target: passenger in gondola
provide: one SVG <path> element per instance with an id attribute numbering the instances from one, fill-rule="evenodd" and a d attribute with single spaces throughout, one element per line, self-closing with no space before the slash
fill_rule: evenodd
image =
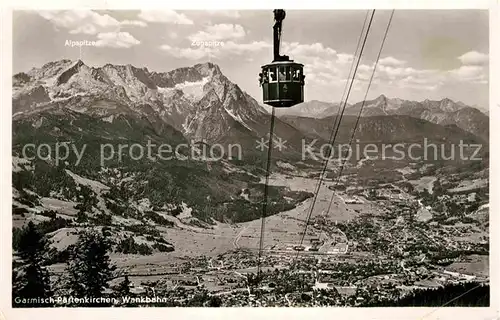
<path id="1" fill-rule="evenodd" d="M 276 81 L 276 73 L 274 71 L 270 71 L 270 81 Z"/>
<path id="2" fill-rule="evenodd" d="M 279 72 L 279 78 L 278 78 L 280 82 L 283 81 L 287 80 L 286 79 L 285 73 L 283 69 L 280 69 Z"/>
<path id="3" fill-rule="evenodd" d="M 263 73 L 259 73 L 259 84 L 261 87 L 264 83 L 268 83 L 268 73 L 266 69 Z"/>

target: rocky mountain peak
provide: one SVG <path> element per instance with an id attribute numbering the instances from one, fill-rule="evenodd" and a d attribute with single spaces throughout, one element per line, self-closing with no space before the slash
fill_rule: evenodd
<path id="1" fill-rule="evenodd" d="M 166 72 L 156 72 L 129 64 L 123 65 L 106 64 L 101 67 L 89 67 L 81 60 L 74 61 L 66 59 L 46 64 L 27 73 L 19 73 L 13 77 L 15 92 L 13 99 L 14 113 L 35 112 L 43 105 L 49 108 L 62 103 L 69 109 L 104 116 L 113 110 L 102 107 L 103 101 L 107 104 L 118 104 L 125 107 L 120 109 L 140 115 L 150 114 L 151 110 L 162 120 L 188 135 L 183 125 L 189 117 L 190 128 L 195 128 L 198 133 L 211 132 L 214 139 L 218 134 L 227 133 L 238 121 L 245 128 L 263 114 L 263 110 L 254 99 L 223 75 L 219 66 L 211 62 L 201 63 L 192 66 L 179 68 Z M 213 130 L 217 126 L 221 126 L 220 130 Z"/>
<path id="2" fill-rule="evenodd" d="M 448 98 L 445 98 L 440 101 L 440 109 L 446 112 L 452 112 L 457 111 L 463 108 L 464 106 L 461 105 Z"/>
<path id="3" fill-rule="evenodd" d="M 461 102 L 456 102 L 449 98 L 445 98 L 441 100 L 434 100 L 426 99 L 422 101 L 414 101 L 395 98 L 388 98 L 383 94 L 372 100 L 364 102 L 359 102 L 347 108 L 345 114 L 350 115 L 357 116 L 363 106 L 362 113 L 362 117 L 375 116 L 402 115 L 417 118 L 444 125 L 455 124 L 460 128 L 476 135 L 486 140 L 488 139 L 488 119 L 487 114 L 480 112 L 477 108 L 469 106 Z M 308 110 L 304 114 L 299 114 L 293 110 L 284 110 L 279 113 L 280 116 L 291 115 L 299 115 L 314 118 L 322 118 L 335 115 L 334 103 L 321 102 L 327 104 L 331 107 L 319 109 L 315 106 L 320 105 L 317 101 L 308 101 L 298 106 L 303 110 Z"/>
<path id="4" fill-rule="evenodd" d="M 197 70 L 198 72 L 204 76 L 208 76 L 221 75 L 222 73 L 219 66 L 216 64 L 209 62 L 204 63 L 196 64 L 193 68 Z"/>
<path id="5" fill-rule="evenodd" d="M 77 60 L 75 63 L 57 77 L 55 85 L 59 86 L 65 83 L 74 75 L 78 73 L 79 73 L 82 68 L 88 68 L 83 62 L 82 60 Z"/>

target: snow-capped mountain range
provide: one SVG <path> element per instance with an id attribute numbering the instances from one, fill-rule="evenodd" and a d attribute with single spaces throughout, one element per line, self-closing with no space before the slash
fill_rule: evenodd
<path id="1" fill-rule="evenodd" d="M 143 116 L 164 122 L 183 133 L 186 137 L 214 142 L 229 136 L 263 136 L 268 132 L 269 113 L 258 102 L 225 76 L 217 65 L 210 63 L 197 64 L 190 67 L 179 68 L 168 72 L 156 72 L 130 65 L 119 65 L 107 64 L 101 67 L 90 67 L 80 60 L 59 60 L 13 76 L 13 119 L 31 115 L 38 112 L 66 109 L 92 115 L 111 123 L 116 116 L 123 114 Z M 365 101 L 362 116 L 389 115 L 406 115 L 443 125 L 454 124 L 465 130 L 487 139 L 488 135 L 488 117 L 478 110 L 462 103 L 446 99 L 438 101 L 427 100 L 420 102 L 388 98 L 383 95 L 373 100 Z M 278 110 L 278 116 L 290 115 L 314 118 L 323 118 L 336 114 L 340 104 L 317 101 L 310 101 L 286 110 Z M 300 132 L 287 123 L 277 120 L 275 134 L 286 139 L 300 135 Z M 359 102 L 346 107 L 345 115 L 357 115 L 363 103 Z"/>
<path id="2" fill-rule="evenodd" d="M 268 113 L 257 102 L 223 75 L 216 64 L 206 63 L 162 73 L 151 72 L 146 68 L 137 68 L 131 65 L 117 65 L 107 64 L 101 67 L 89 67 L 82 61 L 62 60 L 48 63 L 40 68 L 34 68 L 28 72 L 14 75 L 13 84 L 13 112 L 14 118 L 40 111 L 63 106 L 72 110 L 92 114 L 110 121 L 118 114 L 127 113 L 136 113 L 140 115 L 157 115 L 164 121 L 188 136 L 195 138 L 215 139 L 237 122 L 251 131 L 255 120 Z"/>

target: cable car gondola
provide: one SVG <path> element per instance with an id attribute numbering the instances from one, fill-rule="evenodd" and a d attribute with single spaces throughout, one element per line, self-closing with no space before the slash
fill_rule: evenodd
<path id="1" fill-rule="evenodd" d="M 285 18 L 285 11 L 277 8 L 274 12 L 275 25 L 274 23 L 274 60 L 269 64 L 262 66 L 262 71 L 259 75 L 260 84 L 263 89 L 263 102 L 273 107 L 282 108 L 287 108 L 303 102 L 304 100 L 304 83 L 303 64 L 295 62 L 285 55 L 279 55 L 281 38 L 282 22 Z"/>

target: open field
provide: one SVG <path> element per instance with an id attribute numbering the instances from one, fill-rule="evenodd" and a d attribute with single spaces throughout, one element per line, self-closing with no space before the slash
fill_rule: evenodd
<path id="1" fill-rule="evenodd" d="M 488 179 L 478 179 L 474 180 L 466 180 L 460 181 L 460 183 L 457 187 L 450 189 L 449 188 L 449 192 L 462 192 L 486 187 L 488 183 Z"/>
<path id="2" fill-rule="evenodd" d="M 237 225 L 219 224 L 212 230 L 205 230 L 198 232 L 182 229 L 169 229 L 165 238 L 186 255 L 215 255 L 236 248 L 259 248 L 260 234 L 262 219 L 252 221 L 243 223 Z M 305 222 L 310 211 L 313 197 L 300 204 L 294 209 L 265 218 L 264 248 L 269 249 L 273 248 L 279 244 L 286 244 L 295 245 L 300 243 L 301 233 L 304 229 Z M 273 175 L 270 180 L 271 185 L 289 186 L 292 190 L 313 192 L 317 183 L 316 179 L 299 177 L 287 178 L 283 175 Z M 359 214 L 352 209 L 350 205 L 346 205 L 339 196 L 335 195 L 331 210 L 328 219 L 335 221 L 343 221 L 351 219 Z M 327 188 L 329 184 L 325 184 L 321 188 L 311 217 L 323 214 L 327 211 L 333 192 Z M 308 242 L 311 237 L 319 237 L 310 225 L 303 243 Z M 364 210 L 357 210 L 367 212 L 371 207 L 364 204 Z M 359 204 L 351 206 L 359 207 Z"/>
<path id="3" fill-rule="evenodd" d="M 421 192 L 425 189 L 427 189 L 429 193 L 431 193 L 432 195 L 433 189 L 433 185 L 437 178 L 433 176 L 425 176 L 417 180 L 407 180 L 415 186 L 415 189 Z"/>
<path id="4" fill-rule="evenodd" d="M 447 270 L 480 277 L 485 277 L 485 278 L 489 277 L 489 256 L 485 255 L 471 255 L 459 262 L 454 262 L 450 265 L 446 267 Z"/>
<path id="5" fill-rule="evenodd" d="M 165 240 L 174 245 L 175 251 L 167 253 L 155 253 L 151 255 L 112 254 L 111 258 L 118 268 L 132 274 L 137 274 L 139 278 L 149 279 L 152 275 L 173 272 L 174 266 L 195 257 L 204 256 L 210 258 L 229 251 L 237 249 L 257 251 L 259 247 L 261 224 L 261 219 L 237 224 L 218 223 L 211 229 L 204 229 L 185 224 L 179 218 L 163 215 L 176 225 L 172 228 L 159 228 L 162 232 L 162 236 Z M 291 210 L 267 217 L 265 221 L 264 250 L 270 254 L 293 255 L 297 252 L 291 249 L 300 243 L 304 226 L 314 198 L 309 198 Z M 326 217 L 332 221 L 344 221 L 349 220 L 364 212 L 370 212 L 373 208 L 369 201 L 362 204 L 346 204 L 341 193 L 334 194 L 328 187 L 332 182 L 326 182 L 321 188 L 311 216 L 313 218 L 318 215 L 325 215 L 333 194 L 333 201 L 330 214 Z M 293 190 L 314 192 L 318 180 L 313 178 L 293 177 L 278 174 L 271 176 L 270 185 L 289 186 Z M 303 242 L 307 246 L 312 238 L 319 238 L 327 240 L 327 244 L 322 252 L 335 245 L 325 233 L 315 228 L 310 224 Z M 67 214 L 75 215 L 68 203 L 62 201 L 44 198 L 42 203 L 54 209 L 65 208 Z M 57 248 L 64 247 L 66 241 L 58 236 L 66 234 L 68 230 L 64 229 L 54 235 Z M 54 271 L 63 271 L 55 264 Z"/>
<path id="6" fill-rule="evenodd" d="M 75 202 L 69 201 L 65 201 L 53 198 L 42 197 L 40 200 L 42 206 L 47 209 L 56 211 L 62 215 L 71 216 L 76 216 L 78 212 L 78 210 L 74 208 L 76 204 Z"/>
<path id="7" fill-rule="evenodd" d="M 246 249 L 255 250 L 259 249 L 261 219 L 234 225 L 218 223 L 211 229 L 205 229 L 197 228 L 174 221 L 176 228 L 165 228 L 164 239 L 175 246 L 176 251 L 167 253 L 156 253 L 150 256 L 130 255 L 113 255 L 112 258 L 120 268 L 125 268 L 131 272 L 135 273 L 139 270 L 143 271 L 157 269 L 151 273 L 166 272 L 161 270 L 175 262 L 180 263 L 186 258 L 200 256 L 214 257 L 222 253 L 236 249 Z M 313 199 L 309 198 L 294 209 L 267 217 L 265 221 L 264 248 L 267 252 L 275 250 L 281 254 L 285 254 L 289 251 L 291 255 L 296 252 L 285 248 L 300 244 L 301 236 Z M 332 221 L 343 221 L 351 219 L 364 212 L 368 212 L 373 209 L 369 202 L 362 204 L 345 204 L 340 195 L 335 195 L 331 210 L 328 218 Z M 288 177 L 281 175 L 273 175 L 270 180 L 270 185 L 281 185 L 288 186 L 293 190 L 300 190 L 313 192 L 317 183 L 317 179 L 298 177 Z M 330 182 L 326 182 L 320 190 L 313 212 L 312 217 L 322 214 L 327 210 L 333 191 L 328 189 Z M 310 225 L 303 243 L 308 245 L 310 237 L 325 237 Z M 360 213 L 354 211 L 355 206 Z"/>

